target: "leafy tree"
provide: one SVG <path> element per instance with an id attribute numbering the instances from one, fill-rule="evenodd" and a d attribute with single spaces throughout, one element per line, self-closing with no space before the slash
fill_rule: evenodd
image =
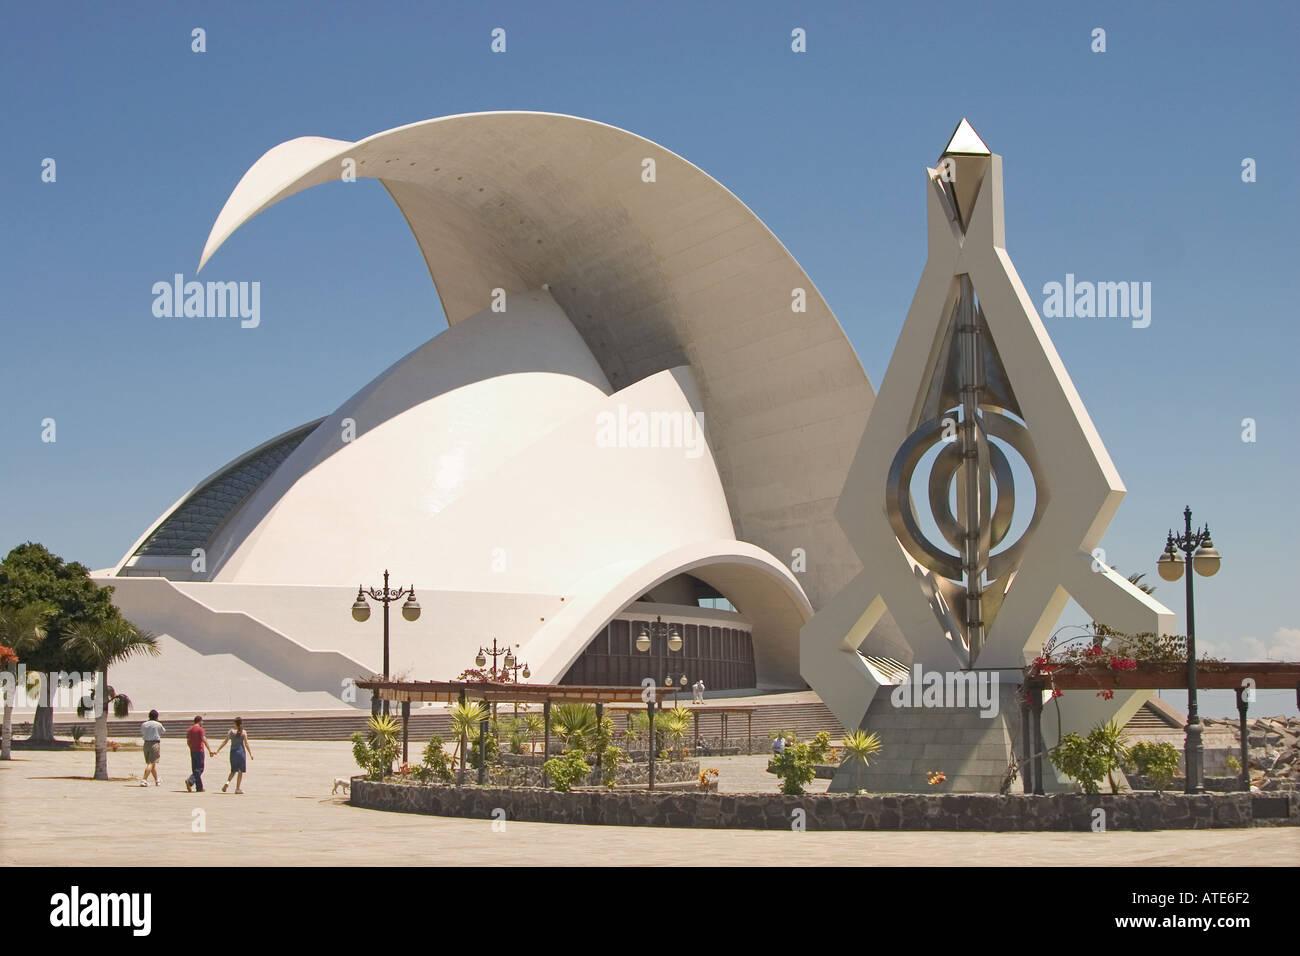
<path id="1" fill-rule="evenodd" d="M 6 684 L 4 688 L 3 715 L 3 727 L 0 733 L 0 760 L 11 760 L 12 716 L 18 689 L 16 664 L 26 659 L 46 638 L 45 622 L 51 611 L 46 605 L 30 604 L 11 610 L 0 608 L 0 665 L 13 679 L 12 686 Z"/>
<path id="2" fill-rule="evenodd" d="M 126 717 L 129 711 L 129 698 L 115 693 L 108 683 L 108 667 L 138 656 L 156 656 L 161 653 L 156 637 L 118 616 L 102 624 L 75 623 L 67 632 L 64 644 L 65 650 L 89 664 L 98 674 L 97 687 L 106 689 L 104 699 L 95 706 L 95 737 L 96 751 L 94 780 L 107 780 L 107 743 L 109 706 L 114 706 L 117 717 Z"/>
<path id="3" fill-rule="evenodd" d="M 30 670 L 48 672 L 94 668 L 94 663 L 79 657 L 64 646 L 69 631 L 74 625 L 105 626 L 123 619 L 111 600 L 112 587 L 98 587 L 90 578 L 88 568 L 76 562 L 66 562 L 40 544 L 27 542 L 12 549 L 0 564 L 0 611 L 16 611 L 24 606 L 42 605 L 51 611 L 45 625 L 46 638 L 22 658 Z M 37 706 L 30 741 L 39 744 L 54 744 L 52 702 L 47 699 Z"/>

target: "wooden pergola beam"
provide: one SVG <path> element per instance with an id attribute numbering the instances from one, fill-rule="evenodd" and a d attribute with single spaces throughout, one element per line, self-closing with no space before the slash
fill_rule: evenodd
<path id="1" fill-rule="evenodd" d="M 395 701 L 455 702 L 463 695 L 486 702 L 585 702 L 590 703 L 641 702 L 642 687 L 523 684 L 501 684 L 486 682 L 471 682 L 441 681 L 416 682 L 357 681 L 356 687 L 370 691 L 381 699 Z"/>
<path id="2" fill-rule="evenodd" d="M 1029 679 L 1030 683 L 1065 690 L 1082 690 L 1103 688 L 1185 690 L 1189 685 L 1186 665 L 1140 665 L 1136 669 L 1112 672 L 1109 668 L 1062 665 L 1049 674 L 1034 674 Z M 1196 667 L 1198 690 L 1234 690 L 1242 686 L 1245 679 L 1253 680 L 1255 689 L 1296 689 L 1300 682 L 1300 662 L 1206 662 Z"/>

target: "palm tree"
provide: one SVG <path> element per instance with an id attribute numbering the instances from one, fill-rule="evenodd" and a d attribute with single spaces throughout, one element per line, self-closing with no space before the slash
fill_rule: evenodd
<path id="1" fill-rule="evenodd" d="M 693 726 L 694 719 L 692 714 L 689 710 L 679 707 L 665 709 L 664 725 L 663 732 L 672 747 L 678 750 L 682 749 L 682 744 L 689 736 Z"/>
<path id="2" fill-rule="evenodd" d="M 1114 773 L 1130 760 L 1130 750 L 1128 738 L 1123 727 L 1115 719 L 1106 724 L 1097 726 L 1090 736 L 1095 737 L 1105 758 L 1107 766 L 1106 775 L 1112 793 L 1120 793 Z"/>
<path id="3" fill-rule="evenodd" d="M 477 735 L 480 722 L 489 718 L 490 711 L 482 701 L 455 702 L 448 708 L 453 730 L 457 740 L 456 751 L 460 756 L 460 774 L 464 774 L 466 767 L 466 742 L 469 737 Z"/>
<path id="4" fill-rule="evenodd" d="M 13 667 L 22 656 L 37 647 L 46 637 L 45 623 L 49 616 L 46 608 L 35 603 L 9 611 L 0 610 L 0 667 L 15 677 L 12 689 L 6 687 L 4 691 L 3 714 L 3 726 L 0 732 L 0 760 L 11 760 L 12 726 L 12 715 L 18 690 L 16 681 L 17 671 Z"/>
<path id="5" fill-rule="evenodd" d="M 1146 594 L 1151 594 L 1155 591 L 1155 587 L 1151 585 L 1142 584 L 1141 581 L 1145 577 L 1145 573 L 1138 572 L 1128 575 L 1127 580 Z"/>
<path id="6" fill-rule="evenodd" d="M 529 753 L 533 753 L 533 745 L 536 740 L 544 736 L 545 728 L 542 715 L 535 713 L 527 713 L 521 715 L 519 719 L 523 724 L 523 728 L 529 744 Z"/>
<path id="7" fill-rule="evenodd" d="M 848 765 L 852 772 L 853 792 L 857 793 L 861 788 L 861 773 L 869 764 L 869 758 L 880 752 L 882 745 L 877 735 L 860 729 L 844 735 L 841 745 L 846 754 L 841 765 Z"/>
<path id="8" fill-rule="evenodd" d="M 87 663 L 98 673 L 97 687 L 104 690 L 103 700 L 96 705 L 95 741 L 96 751 L 94 780 L 108 780 L 107 753 L 108 711 L 110 705 L 117 703 L 116 710 L 119 716 L 125 716 L 129 701 L 121 695 L 114 694 L 108 683 L 108 667 L 141 655 L 156 656 L 161 653 L 156 636 L 139 628 L 122 618 L 116 618 L 105 623 L 73 626 L 66 636 L 64 646 L 69 652 Z"/>
<path id="9" fill-rule="evenodd" d="M 571 748 L 577 746 L 579 750 L 587 738 L 596 732 L 596 722 L 595 709 L 591 704 L 567 702 L 554 705 L 552 712 L 552 728 L 558 738 Z"/>
<path id="10" fill-rule="evenodd" d="M 646 733 L 649 723 L 649 716 L 643 711 L 629 711 L 626 716 L 625 731 L 625 739 L 628 751 L 632 750 L 634 744 L 641 740 Z"/>

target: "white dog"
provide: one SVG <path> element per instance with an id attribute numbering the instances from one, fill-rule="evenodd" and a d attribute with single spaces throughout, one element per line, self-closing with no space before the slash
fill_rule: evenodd
<path id="1" fill-rule="evenodd" d="M 332 794 L 336 794 L 341 787 L 345 794 L 350 794 L 350 782 L 349 778 L 337 777 L 334 780 Z"/>

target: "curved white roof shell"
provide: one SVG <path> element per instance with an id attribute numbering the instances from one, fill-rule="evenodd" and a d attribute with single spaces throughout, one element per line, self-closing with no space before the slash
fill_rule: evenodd
<path id="1" fill-rule="evenodd" d="M 354 142 L 313 137 L 294 139 L 270 150 L 245 173 L 221 211 L 203 252 L 202 267 L 235 229 L 271 205 L 306 188 L 339 179 L 350 159 L 358 176 L 379 178 L 404 214 L 423 254 L 452 327 L 489 307 L 496 287 L 513 296 L 546 287 L 575 327 L 611 390 L 618 391 L 667 370 L 690 366 L 735 535 L 788 562 L 796 548 L 807 553 L 807 570 L 798 577 L 814 607 L 850 580 L 861 567 L 832 514 L 875 395 L 860 362 L 822 297 L 788 251 L 744 204 L 699 168 L 642 137 L 590 120 L 548 113 L 496 112 L 443 117 L 394 129 Z M 791 310 L 795 288 L 806 293 L 806 312 Z M 645 159 L 654 159 L 654 182 L 644 182 Z"/>

